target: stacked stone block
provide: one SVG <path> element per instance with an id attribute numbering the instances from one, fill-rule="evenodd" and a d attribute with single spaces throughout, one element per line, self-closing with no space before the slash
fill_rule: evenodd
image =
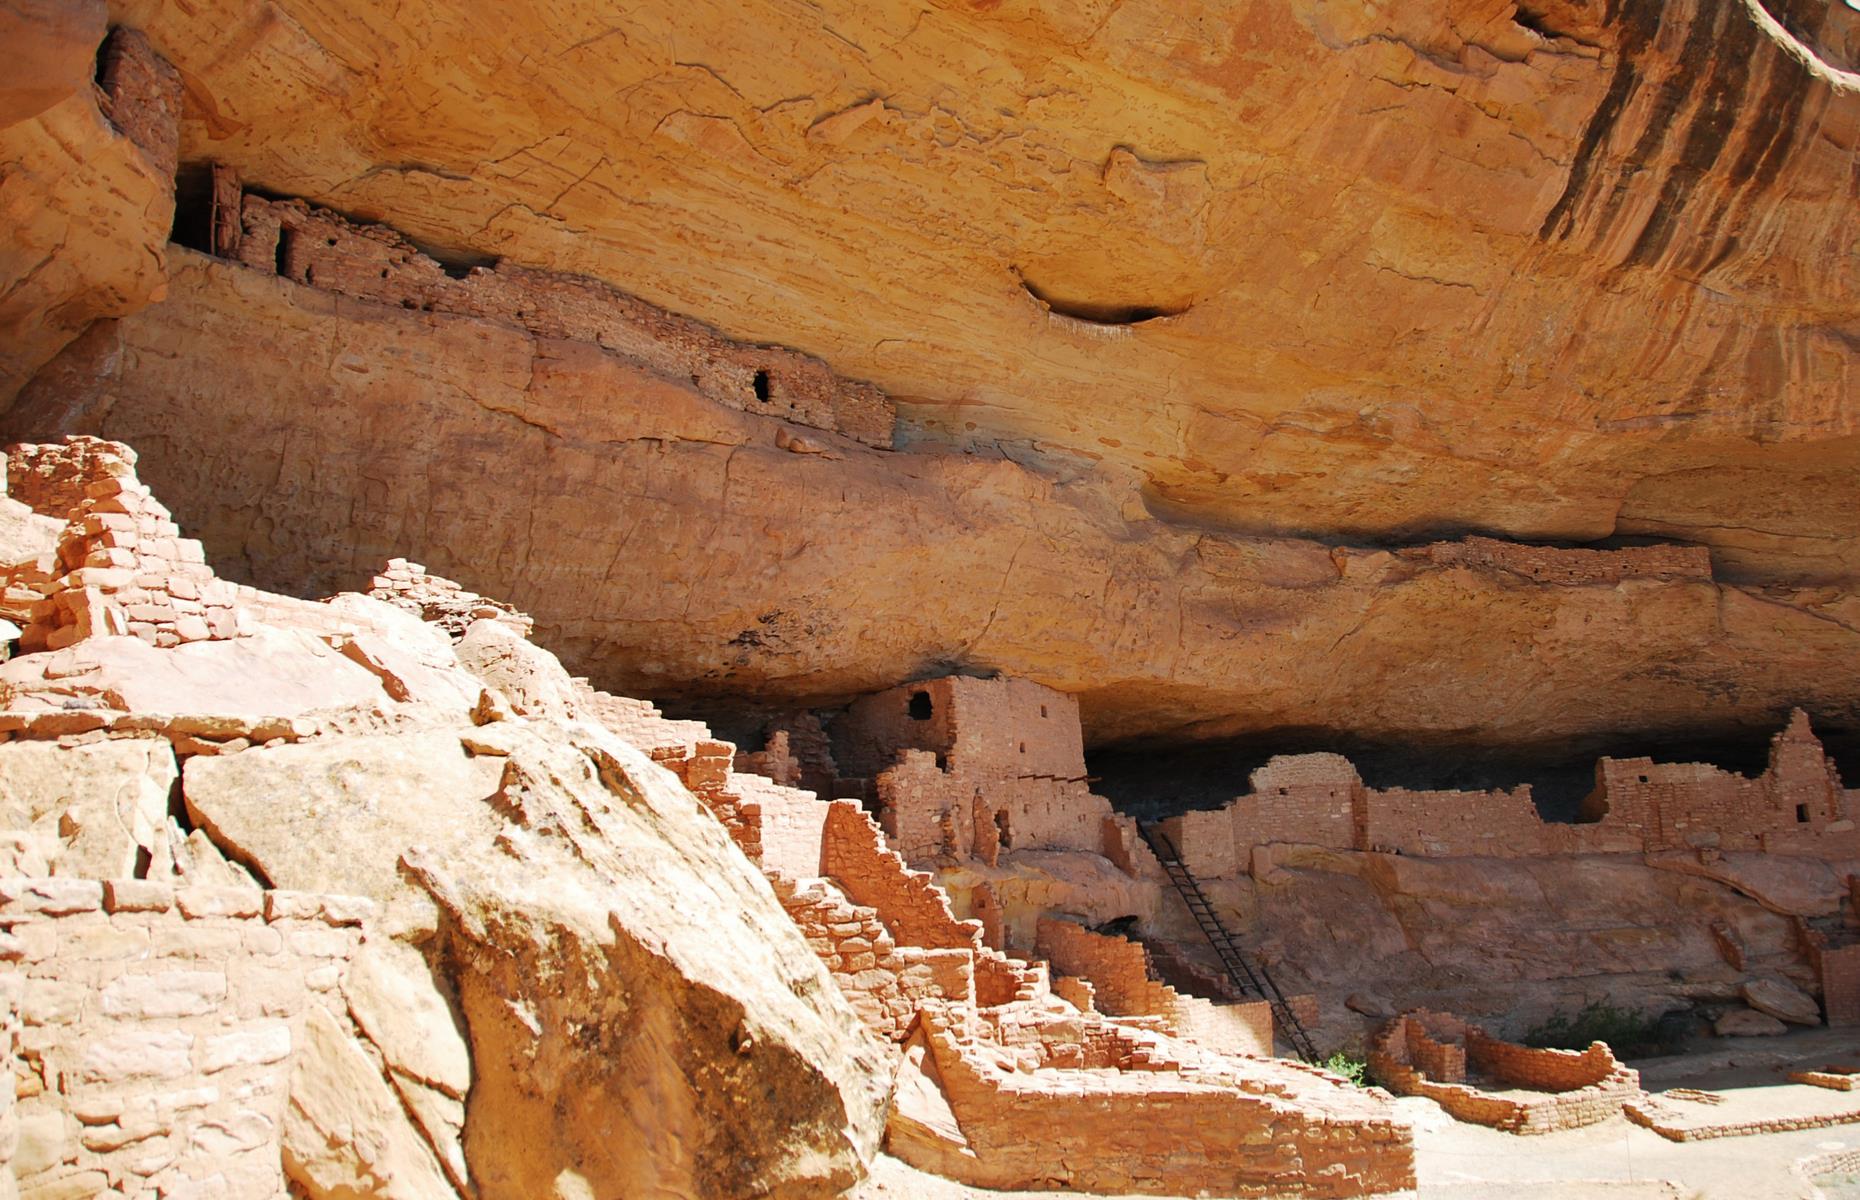
<path id="1" fill-rule="evenodd" d="M 1037 923 L 1036 950 L 1056 972 L 1089 980 L 1098 1010 L 1110 1015 L 1151 1015 L 1173 1018 L 1179 997 L 1173 988 L 1153 978 L 1147 953 L 1141 945 L 1120 937 L 1094 933 L 1071 921 L 1043 918 Z"/>
<path id="2" fill-rule="evenodd" d="M 891 933 L 904 944 L 936 949 L 973 949 L 980 946 L 981 922 L 957 920 L 950 907 L 947 894 L 935 884 L 930 873 L 911 870 L 900 856 L 886 847 L 879 828 L 867 817 L 856 802 L 832 801 L 826 813 L 822 860 L 824 873 L 838 882 L 849 896 L 880 911 Z"/>
<path id="3" fill-rule="evenodd" d="M 146 36 L 139 31 L 120 27 L 112 31 L 99 51 L 97 80 L 102 109 L 113 125 L 141 150 L 161 177 L 172 180 L 178 166 L 179 122 L 183 105 L 183 84 L 178 71 L 154 50 Z"/>
<path id="4" fill-rule="evenodd" d="M 825 880 L 796 881 L 773 877 L 778 898 L 835 980 L 857 1014 L 872 1032 L 891 1043 L 902 1039 L 915 1016 L 921 999 L 934 988 L 936 969 L 926 964 L 907 965 L 874 908 L 854 904 Z M 918 978 L 907 983 L 905 976 L 909 970 Z"/>
<path id="5" fill-rule="evenodd" d="M 1707 547 L 1672 544 L 1606 549 L 1561 548 L 1525 544 L 1474 536 L 1459 542 L 1437 543 L 1404 553 L 1424 558 L 1436 565 L 1505 570 L 1545 583 L 1574 586 L 1617 584 L 1629 579 L 1694 579 L 1709 582 L 1713 572 Z"/>
<path id="6" fill-rule="evenodd" d="M 510 605 L 472 593 L 454 581 L 428 573 L 425 567 L 401 557 L 389 560 L 383 571 L 372 579 L 367 595 L 409 611 L 445 630 L 455 641 L 461 638 L 474 622 L 483 618 L 508 622 L 521 636 L 528 637 L 533 628 L 533 620 Z"/>
<path id="7" fill-rule="evenodd" d="M 0 951 L 17 971 L 20 1026 L 10 1074 L 18 1081 L 18 1145 L 8 1166 L 26 1197 L 164 1197 L 226 1200 L 283 1197 L 280 1139 L 290 1073 L 308 1006 L 320 1002 L 342 1012 L 340 987 L 370 905 L 362 900 L 279 891 L 186 887 L 143 880 L 0 879 Z"/>
<path id="8" fill-rule="evenodd" d="M 46 492 L 68 499 L 68 486 L 82 480 L 82 498 L 67 512 L 68 522 L 52 561 L 21 566 L 8 579 L 9 588 L 27 588 L 39 593 L 21 638 L 22 650 L 59 649 L 91 636 L 132 635 L 159 647 L 233 637 L 248 631 L 236 609 L 236 589 L 214 577 L 199 541 L 183 538 L 170 513 L 135 476 L 135 454 L 128 447 L 95 439 L 74 439 L 73 454 L 36 456 L 38 469 L 65 466 L 65 479 Z"/>
<path id="9" fill-rule="evenodd" d="M 577 679 L 576 703 L 579 709 L 605 728 L 651 754 L 687 752 L 699 742 L 712 740 L 709 728 L 701 722 L 669 720 L 649 702 L 610 694 L 593 689 L 585 679 Z"/>

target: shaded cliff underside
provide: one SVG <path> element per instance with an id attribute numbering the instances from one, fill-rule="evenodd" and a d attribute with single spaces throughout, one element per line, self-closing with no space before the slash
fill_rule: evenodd
<path id="1" fill-rule="evenodd" d="M 913 675 L 959 669 L 1025 674 L 1082 697 L 1092 738 L 1208 738 L 1298 726 L 1442 745 L 1536 741 L 1609 731 L 1686 731 L 1706 725 L 1764 728 L 1794 702 L 1832 729 L 1860 725 L 1860 601 L 1838 587 L 1735 586 L 1684 574 L 1571 585 L 1445 558 L 1194 531 L 1114 506 L 1115 494 L 1094 477 L 1066 482 L 1007 460 L 977 455 L 885 452 L 818 430 L 800 447 L 788 422 L 719 403 L 586 343 L 546 339 L 500 324 L 353 300 L 174 247 L 168 299 L 128 319 L 98 324 L 38 377 L 0 433 L 47 427 L 103 434 L 141 447 L 144 472 L 223 568 L 261 584 L 315 595 L 351 585 L 396 550 L 537 614 L 542 637 L 600 680 L 633 694 L 731 706 L 834 703 Z"/>

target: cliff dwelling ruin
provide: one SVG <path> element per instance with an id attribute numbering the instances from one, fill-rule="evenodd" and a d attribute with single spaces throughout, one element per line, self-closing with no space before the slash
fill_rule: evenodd
<path id="1" fill-rule="evenodd" d="M 0 0 L 0 1030 L 0 1200 L 985 1200 L 986 1196 L 1830 1198 L 1860 1190 L 1860 14 L 1844 0 L 1316 2 L 1312 0 L 901 0 L 520 6 L 291 0 Z"/>

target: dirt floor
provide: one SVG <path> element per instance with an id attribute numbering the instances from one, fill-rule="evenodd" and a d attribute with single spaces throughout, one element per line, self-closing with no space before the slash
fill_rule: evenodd
<path id="1" fill-rule="evenodd" d="M 1418 1181 L 1419 1200 L 1746 1200 L 1844 1200 L 1860 1196 L 1860 1189 L 1833 1180 L 1819 1193 L 1793 1170 L 1799 1161 L 1833 1151 L 1860 1149 L 1860 1123 L 1794 1132 L 1676 1143 L 1618 1118 L 1589 1128 L 1542 1136 L 1521 1137 L 1452 1121 L 1433 1101 L 1400 1097 L 1396 1107 L 1415 1127 Z M 1842 1093 L 1787 1083 L 1787 1071 L 1860 1060 L 1860 1030 L 1818 1029 L 1772 1038 L 1703 1042 L 1686 1055 L 1635 1063 L 1650 1093 L 1676 1087 L 1712 1092 L 1725 1097 L 1711 1112 L 1717 1123 L 1756 1120 L 1788 1112 L 1860 1110 L 1860 1092 Z M 849 1200 L 1045 1200 L 1055 1193 L 983 1191 L 924 1174 L 894 1159 L 882 1156 L 869 1180 L 849 1194 Z"/>

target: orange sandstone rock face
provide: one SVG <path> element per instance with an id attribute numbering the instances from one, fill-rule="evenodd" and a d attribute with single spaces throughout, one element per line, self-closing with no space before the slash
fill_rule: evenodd
<path id="1" fill-rule="evenodd" d="M 663 698 L 843 699 L 943 665 L 1020 673 L 1080 696 L 1090 738 L 1190 730 L 1200 736 L 1291 726 L 1500 742 L 1628 730 L 1773 725 L 1792 702 L 1825 716 L 1860 708 L 1860 608 L 1842 588 L 1757 588 L 1705 578 L 1696 551 L 1636 551 L 1623 557 L 1477 544 L 1412 554 L 1185 530 L 1117 497 L 1104 482 L 977 455 L 886 451 L 720 400 L 583 339 L 544 337 L 506 323 L 359 301 L 177 248 L 169 300 L 93 330 L 44 370 L 7 419 L 20 433 L 50 421 L 139 444 L 144 475 L 219 563 L 240 564 L 254 584 L 312 594 L 362 586 L 386 557 L 407 553 L 475 591 L 504 597 L 536 617 L 539 637 L 609 688 Z M 793 452 L 799 434 L 824 452 Z"/>
<path id="2" fill-rule="evenodd" d="M 913 442 L 978 447 L 1104 473 L 1116 497 L 1194 526 L 1370 538 L 1455 529 L 1578 539 L 1637 532 L 1701 541 L 1747 579 L 1839 579 L 1853 576 L 1856 434 L 1853 154 L 1860 110 L 1849 7 L 1787 0 L 1358 4 L 1316 0 L 877 2 L 798 9 L 764 0 L 611 6 L 579 0 L 496 19 L 435 0 L 392 6 L 310 0 L 127 1 L 111 11 L 148 34 L 189 80 L 182 159 L 223 161 L 254 186 L 392 224 L 465 265 L 489 257 L 594 276 L 739 336 L 803 349 L 896 398 Z"/>
<path id="3" fill-rule="evenodd" d="M 7 232 L 0 240 L 0 398 L 12 396 L 40 366 L 94 319 L 126 314 L 161 296 L 165 285 L 164 252 L 172 224 L 181 96 L 180 76 L 142 34 L 122 29 L 103 42 L 105 5 L 94 1 L 65 4 L 27 4 L 0 16 L 0 38 L 8 47 L 9 77 L 0 84 L 0 218 Z"/>

